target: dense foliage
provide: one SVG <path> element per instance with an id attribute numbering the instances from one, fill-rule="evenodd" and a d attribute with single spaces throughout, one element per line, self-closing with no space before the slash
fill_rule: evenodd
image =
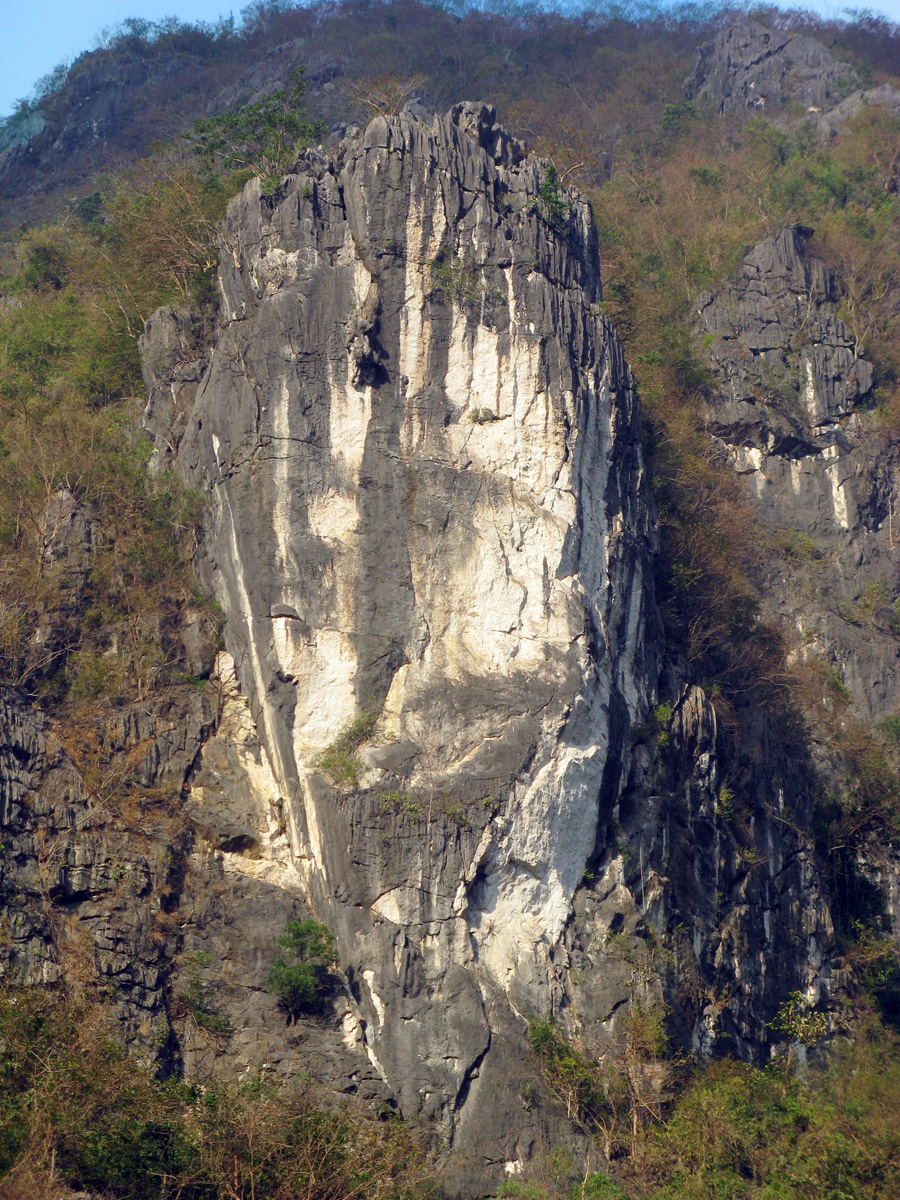
<path id="1" fill-rule="evenodd" d="M 190 573 L 199 503 L 161 474 L 148 480 L 149 443 L 137 432 L 142 388 L 137 342 L 145 320 L 160 302 L 203 302 L 216 258 L 215 226 L 228 192 L 221 178 L 203 177 L 179 162 L 160 160 L 140 175 L 108 182 L 66 221 L 27 232 L 20 240 L 0 282 L 0 668 L 4 677 L 49 700 L 140 697 L 175 678 L 180 667 L 177 620 L 186 604 L 208 609 Z M 72 519 L 86 523 L 91 553 L 86 557 L 66 537 Z"/>
<path id="2" fill-rule="evenodd" d="M 6 1200 L 37 1200 L 59 1196 L 60 1185 L 92 1191 L 113 1200 L 295 1200 L 399 1200 L 421 1193 L 426 1146 L 411 1128 L 393 1118 L 377 1119 L 348 1107 L 326 1107 L 312 1089 L 257 1077 L 238 1085 L 190 1086 L 175 1080 L 161 1082 L 118 1045 L 110 1013 L 96 1002 L 41 988 L 0 993 L 0 1189 Z"/>
<path id="3" fill-rule="evenodd" d="M 739 1200 L 759 1197 L 774 1200 L 799 1200 L 814 1196 L 829 1200 L 851 1200 L 894 1196 L 900 1188 L 900 1129 L 895 1118 L 900 1092 L 900 1061 L 896 1037 L 875 1024 L 859 1029 L 856 1043 L 839 1046 L 826 1070 L 810 1074 L 805 1081 L 776 1069 L 758 1070 L 733 1062 L 712 1063 L 693 1080 L 668 1120 L 651 1139 L 647 1149 L 646 1170 L 667 1182 L 652 1194 L 672 1200 Z"/>
<path id="4" fill-rule="evenodd" d="M 194 152 L 201 157 L 209 168 L 219 165 L 226 171 L 247 171 L 262 178 L 264 195 L 276 191 L 280 179 L 294 163 L 299 147 L 313 141 L 321 131 L 320 123 L 307 121 L 302 101 L 307 87 L 299 70 L 292 73 L 289 87 L 276 90 L 254 102 L 236 109 L 229 109 L 213 117 L 196 120 L 192 139 Z"/>
<path id="5" fill-rule="evenodd" d="M 526 1200 L 737 1200 L 865 1200 L 893 1197 L 900 1187 L 900 1130 L 895 1115 L 900 1096 L 900 1047 L 896 1036 L 868 1017 L 857 1026 L 856 1040 L 833 1047 L 829 1061 L 800 1077 L 779 1061 L 762 1070 L 731 1060 L 715 1061 L 695 1072 L 665 1115 L 639 1124 L 626 1147 L 621 1141 L 611 1167 L 618 1182 L 601 1173 L 589 1174 L 573 1185 L 567 1181 L 565 1161 L 549 1160 L 535 1171 L 533 1180 L 508 1183 L 500 1193 Z M 553 1088 L 569 1091 L 583 1116 L 594 1115 L 599 1128 L 606 1128 L 615 1102 L 610 1087 L 611 1075 L 570 1047 L 547 1022 L 532 1026 L 532 1041 Z M 652 1062 L 652 1048 L 645 1047 L 642 1062 Z"/>

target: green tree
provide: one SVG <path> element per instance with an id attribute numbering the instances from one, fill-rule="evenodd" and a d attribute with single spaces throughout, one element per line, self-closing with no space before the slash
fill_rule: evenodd
<path id="1" fill-rule="evenodd" d="M 824 1012 L 817 1011 L 800 991 L 793 991 L 788 998 L 780 1007 L 775 1017 L 770 1023 L 770 1027 L 777 1032 L 785 1034 L 789 1040 L 789 1046 L 785 1064 L 785 1072 L 789 1074 L 794 1044 L 799 1043 L 806 1047 L 812 1047 L 828 1033 L 828 1018 Z"/>
<path id="2" fill-rule="evenodd" d="M 270 194 L 276 190 L 281 176 L 290 169 L 300 148 L 311 143 L 320 135 L 321 122 L 309 121 L 303 103 L 306 87 L 301 68 L 291 73 L 289 86 L 275 91 L 253 103 L 195 122 L 192 138 L 194 151 L 211 167 L 221 165 L 226 171 L 247 171 L 263 180 L 263 193 Z"/>
<path id="3" fill-rule="evenodd" d="M 569 205 L 560 190 L 560 179 L 556 166 L 551 162 L 547 166 L 543 175 L 539 190 L 539 196 L 541 212 L 548 224 L 558 233 L 564 233 L 569 215 Z"/>
<path id="4" fill-rule="evenodd" d="M 290 1019 L 306 1012 L 314 1012 L 320 1009 L 330 990 L 330 969 L 335 959 L 335 939 L 326 926 L 311 918 L 301 922 L 294 919 L 288 921 L 278 944 L 285 949 L 293 952 L 295 961 L 291 962 L 280 956 L 275 960 L 266 981 L 267 989 L 278 996 L 283 1010 Z"/>

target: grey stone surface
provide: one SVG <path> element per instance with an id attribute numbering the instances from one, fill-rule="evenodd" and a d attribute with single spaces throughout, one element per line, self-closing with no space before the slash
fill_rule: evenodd
<path id="1" fill-rule="evenodd" d="M 791 107 L 804 112 L 819 112 L 833 107 L 858 87 L 858 77 L 849 65 L 834 60 L 826 48 L 815 39 L 765 27 L 755 22 L 749 21 L 729 26 L 698 50 L 693 74 L 685 81 L 685 94 L 690 98 L 708 97 L 719 114 L 752 111 L 766 115 Z"/>
<path id="2" fill-rule="evenodd" d="M 409 116 L 376 122 L 329 158 L 308 151 L 271 205 L 250 185 L 228 212 L 221 279 L 225 312 L 189 415 L 167 432 L 152 401 L 149 425 L 189 481 L 209 488 L 214 501 L 202 571 L 227 610 L 226 638 L 272 771 L 255 828 L 277 828 L 274 842 L 228 819 L 229 836 L 258 838 L 244 853 L 272 860 L 336 933 L 364 1044 L 403 1113 L 426 1112 L 449 1130 L 455 1186 L 472 1191 L 566 1132 L 517 1094 L 534 1069 L 523 1043 L 524 1014 L 552 1013 L 595 1053 L 612 1053 L 634 1003 L 669 1003 L 683 1043 L 705 1053 L 724 1042 L 749 1059 L 768 1056 L 771 1018 L 790 989 L 828 1003 L 844 982 L 807 836 L 810 778 L 765 716 L 741 754 L 725 753 L 712 708 L 700 689 L 676 680 L 666 685 L 676 701 L 668 749 L 639 731 L 656 686 L 658 634 L 647 563 L 653 544 L 653 507 L 641 484 L 636 409 L 616 336 L 589 306 L 600 295 L 592 224 L 576 195 L 564 237 L 547 227 L 536 199 L 541 171 L 495 124 L 490 109 L 462 105 L 430 124 Z M 766 290 L 810 288 L 790 234 L 748 257 L 754 320 L 735 332 L 721 311 L 715 338 L 748 337 L 744 353 L 776 366 L 785 346 Z M 554 643 L 554 599 L 539 618 L 544 655 L 520 680 L 509 666 L 527 651 L 529 595 L 574 572 L 590 598 L 598 575 L 610 590 L 599 614 L 567 619 L 569 629 L 596 629 L 587 657 L 576 641 Z M 822 386 L 814 417 L 824 427 L 841 420 L 871 383 L 866 364 L 846 361 L 845 330 L 822 310 L 829 355 L 810 358 Z M 374 704 L 376 736 L 359 750 L 359 786 L 331 787 L 317 757 L 348 721 Z M 561 548 L 525 513 L 548 503 L 535 462 L 569 474 L 576 501 Z M 152 320 L 145 353 L 177 341 L 176 318 L 162 312 Z M 573 745 L 587 750 L 601 769 L 584 777 L 559 771 Z M 519 579 L 518 618 L 509 623 L 499 580 Z M 152 396 L 169 394 L 165 353 L 147 376 Z M 547 404 L 539 431 L 529 424 L 535 399 L 548 390 L 566 405 Z M 740 812 L 722 816 L 719 793 L 739 784 Z M 544 784 L 549 771 L 577 805 L 577 815 Z M 614 529 L 621 531 L 605 570 L 595 557 Z M 486 544 L 478 509 L 488 497 L 493 533 Z M 529 576 L 528 546 L 540 545 L 544 568 Z M 231 785 L 206 810 L 224 812 Z M 512 522 L 505 495 L 518 495 Z"/>
<path id="3" fill-rule="evenodd" d="M 861 716 L 873 722 L 900 706 L 900 668 L 894 604 L 897 598 L 897 453 L 867 410 L 874 379 L 872 366 L 861 354 L 847 325 L 837 315 L 838 294 L 833 274 L 806 250 L 810 230 L 794 225 L 750 250 L 734 283 L 697 299 L 697 320 L 716 385 L 707 410 L 707 427 L 747 485 L 747 494 L 775 538 L 767 561 L 766 607 L 793 635 L 799 656 L 824 656 L 839 672 Z"/>
<path id="4" fill-rule="evenodd" d="M 183 338 L 175 313 L 155 314 L 143 346 L 152 398 L 147 423 L 187 481 L 211 489 L 213 505 L 201 571 L 227 610 L 226 640 L 266 750 L 286 831 L 287 866 L 319 917 L 334 930 L 369 1054 L 404 1112 L 437 1118 L 453 1141 L 460 1179 L 500 1159 L 499 1113 L 514 1110 L 523 1132 L 511 1146 L 548 1141 L 540 1115 L 523 1111 L 514 1080 L 529 1064 L 521 1014 L 548 1008 L 554 969 L 550 959 L 597 835 L 599 805 L 614 803 L 628 758 L 627 726 L 647 704 L 655 678 L 656 620 L 648 585 L 654 514 L 642 475 L 636 402 L 620 344 L 595 307 L 600 291 L 594 227 L 586 203 L 572 195 L 565 229 L 549 226 L 538 198 L 543 168 L 501 130 L 485 106 L 461 105 L 439 120 L 380 119 L 329 158 L 308 151 L 271 205 L 252 183 L 228 210 L 221 276 L 224 317 L 182 433 L 171 356 Z M 375 737 L 360 751 L 360 788 L 336 790 L 316 764 L 346 724 L 368 709 L 380 714 Z M 464 1109 L 471 1141 L 454 1137 Z M 474 1083 L 490 1070 L 495 1081 L 489 1092 Z M 232 824 L 228 836 L 251 839 L 252 831 Z"/>
<path id="5" fill-rule="evenodd" d="M 840 125 L 855 116 L 868 106 L 877 106 L 897 115 L 900 110 L 900 90 L 890 84 L 886 83 L 874 88 L 854 91 L 834 108 L 819 115 L 816 122 L 820 135 L 827 136 L 837 131 Z M 897 190 L 896 174 L 893 179 L 884 181 L 889 190 Z"/>
<path id="6" fill-rule="evenodd" d="M 838 291 L 833 274 L 806 249 L 810 230 L 791 226 L 750 250 L 736 280 L 713 295 L 698 297 L 698 324 L 716 384 L 706 416 L 709 431 L 745 483 L 748 500 L 773 538 L 764 562 L 764 611 L 785 629 L 795 662 L 826 663 L 851 700 L 850 715 L 870 728 L 900 708 L 900 645 L 897 514 L 900 459 L 896 445 L 869 404 L 875 375 L 837 312 Z M 872 832 L 857 864 L 862 875 L 882 893 L 895 938 L 900 939 L 900 866 L 889 842 Z M 820 779 L 840 777 L 841 762 L 813 747 Z M 826 706 L 830 684 L 823 684 Z"/>
<path id="7" fill-rule="evenodd" d="M 27 142 L 41 133 L 45 126 L 45 121 L 39 112 L 28 112 L 6 120 L 5 126 L 0 134 L 0 156 L 5 151 L 10 148 Z"/>
<path id="8" fill-rule="evenodd" d="M 131 141 L 143 147 L 164 131 L 140 127 L 140 109 L 147 96 L 145 91 L 190 68 L 187 56 L 159 54 L 146 56 L 127 54 L 117 57 L 90 59 L 71 71 L 63 90 L 22 125 L 17 136 L 0 149 L 0 199 L 6 200 L 80 181 L 92 170 L 111 165 Z"/>
<path id="9" fill-rule="evenodd" d="M 170 819 L 162 799 L 177 780 L 178 787 L 210 728 L 210 715 L 199 698 L 190 712 L 167 713 L 167 718 L 134 711 L 119 725 L 97 730 L 93 786 L 88 786 L 46 720 L 29 711 L 11 689 L 4 689 L 0 714 L 0 783 L 2 787 L 0 885 L 7 934 L 0 952 L 5 976 L 25 982 L 53 982 L 61 977 L 93 983 L 111 1000 L 127 1034 L 165 1061 L 169 1030 L 165 991 L 175 946 L 159 931 L 164 909 L 178 893 L 178 864 L 186 845 L 184 828 Z M 118 787 L 126 755 L 130 759 L 139 792 L 128 795 Z"/>

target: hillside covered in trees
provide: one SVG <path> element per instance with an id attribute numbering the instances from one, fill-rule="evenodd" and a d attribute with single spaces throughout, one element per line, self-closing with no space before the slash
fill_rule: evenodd
<path id="1" fill-rule="evenodd" d="M 529 1199 L 891 1197 L 900 1190 L 900 587 L 896 522 L 900 469 L 900 32 L 869 12 L 840 21 L 773 9 L 479 10 L 398 0 L 295 6 L 284 0 L 212 27 L 131 21 L 42 83 L 0 127 L 0 963 L 0 1197 L 261 1199 L 513 1196 Z"/>

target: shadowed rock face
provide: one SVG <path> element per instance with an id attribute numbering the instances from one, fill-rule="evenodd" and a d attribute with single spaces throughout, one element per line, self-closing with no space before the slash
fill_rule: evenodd
<path id="1" fill-rule="evenodd" d="M 896 444 L 870 407 L 875 374 L 847 324 L 838 317 L 838 290 L 834 274 L 807 250 L 808 228 L 793 226 L 751 248 L 732 284 L 697 298 L 697 317 L 716 387 L 708 409 L 708 429 L 742 479 L 763 523 L 775 534 L 766 567 L 765 610 L 794 635 L 796 659 L 828 662 L 853 705 L 851 711 L 871 725 L 900 707 L 900 657 L 897 638 L 898 491 L 900 487 L 900 458 Z M 894 851 L 872 834 L 859 867 L 883 892 L 896 939 L 900 937 L 900 868 Z M 835 769 L 833 762 L 820 763 L 824 779 Z"/>
<path id="2" fill-rule="evenodd" d="M 176 468 L 190 484 L 211 490 L 213 502 L 202 573 L 225 607 L 229 641 L 283 800 L 295 864 L 318 913 L 333 927 L 368 1027 L 368 1047 L 407 1110 L 452 1113 L 476 1093 L 472 1071 L 492 1046 L 491 996 L 524 1012 L 544 1012 L 550 1006 L 553 955 L 588 861 L 617 801 L 628 756 L 628 729 L 646 709 L 656 674 L 656 629 L 648 571 L 654 517 L 643 474 L 636 400 L 619 341 L 596 307 L 600 292 L 595 234 L 588 206 L 575 196 L 557 229 L 541 211 L 542 170 L 493 124 L 493 110 L 463 104 L 435 122 L 380 118 L 330 158 L 308 152 L 271 205 L 252 183 L 229 209 L 221 280 L 224 316 L 177 450 Z M 374 735 L 359 751 L 359 789 L 343 797 L 317 765 L 324 748 L 362 713 L 379 714 Z M 156 388 L 148 417 L 151 427 L 172 420 L 171 390 Z M 147 361 L 172 338 L 161 313 L 147 338 Z"/>
<path id="3" fill-rule="evenodd" d="M 718 386 L 708 412 L 708 426 L 757 501 L 763 521 L 786 543 L 788 554 L 774 566 L 767 601 L 775 616 L 798 632 L 806 652 L 822 654 L 838 668 L 861 712 L 874 721 L 900 704 L 900 677 L 892 603 L 896 593 L 896 453 L 875 430 L 866 411 L 874 379 L 872 366 L 860 353 L 850 329 L 837 315 L 838 293 L 833 273 L 806 250 L 810 229 L 793 225 L 750 250 L 735 281 L 715 293 L 698 296 L 698 322 L 707 340 L 707 358 Z"/>

